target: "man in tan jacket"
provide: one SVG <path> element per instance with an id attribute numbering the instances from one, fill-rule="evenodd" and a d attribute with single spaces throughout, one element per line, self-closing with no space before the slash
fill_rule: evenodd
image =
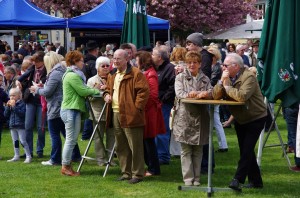
<path id="1" fill-rule="evenodd" d="M 114 53 L 113 63 L 117 67 L 110 72 L 107 81 L 107 87 L 104 93 L 104 101 L 109 104 L 108 107 L 107 123 L 110 124 L 111 122 L 115 133 L 116 151 L 120 164 L 122 175 L 118 180 L 120 181 L 129 180 L 128 183 L 133 184 L 143 181 L 144 171 L 143 133 L 145 122 L 145 115 L 144 111 L 149 95 L 149 87 L 146 79 L 142 72 L 137 68 L 134 67 L 127 63 L 129 59 L 126 50 L 120 49 Z"/>
<path id="2" fill-rule="evenodd" d="M 222 67 L 223 71 L 221 79 L 214 87 L 213 94 L 214 99 L 222 99 L 233 100 L 241 102 L 245 102 L 245 105 L 237 106 L 229 106 L 229 110 L 235 119 L 235 128 L 238 140 L 240 151 L 240 158 L 235 175 L 229 186 L 231 188 L 237 191 L 241 191 L 240 183 L 244 183 L 247 176 L 249 184 L 243 186 L 249 188 L 263 188 L 263 183 L 262 179 L 255 155 L 255 146 L 261 132 L 265 124 L 267 113 L 266 106 L 264 103 L 262 94 L 255 75 L 250 71 L 244 68 L 243 59 L 237 54 L 228 54 L 225 59 Z"/>

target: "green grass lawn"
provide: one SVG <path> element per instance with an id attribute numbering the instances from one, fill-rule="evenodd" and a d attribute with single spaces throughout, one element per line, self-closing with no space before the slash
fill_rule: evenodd
<path id="1" fill-rule="evenodd" d="M 89 161 L 85 162 L 81 170 L 81 176 L 75 178 L 60 175 L 60 166 L 45 166 L 41 165 L 41 161 L 48 160 L 51 146 L 49 134 L 47 131 L 45 154 L 44 159 L 33 158 L 32 164 L 24 164 L 23 161 L 12 163 L 5 162 L 13 156 L 13 150 L 12 143 L 9 131 L 5 129 L 2 135 L 2 144 L 0 150 L 0 154 L 3 158 L 0 162 L 0 197 L 96 197 L 199 197 L 206 197 L 206 193 L 199 191 L 178 191 L 178 186 L 183 184 L 181 174 L 180 159 L 172 158 L 170 165 L 165 165 L 161 167 L 162 174 L 159 176 L 147 178 L 141 183 L 134 185 L 127 184 L 127 182 L 119 182 L 115 181 L 120 175 L 120 169 L 117 167 L 110 168 L 106 177 L 102 177 L 105 167 L 98 167 L 94 161 Z M 287 161 L 282 156 L 281 147 L 264 148 L 262 159 L 262 172 L 264 184 L 264 188 L 259 190 L 247 189 L 243 189 L 243 194 L 238 194 L 234 192 L 214 192 L 213 197 L 300 197 L 300 173 L 291 172 L 288 168 Z M 226 129 L 226 134 L 229 147 L 229 153 L 215 153 L 216 167 L 212 179 L 212 183 L 214 187 L 227 187 L 234 174 L 237 163 L 239 153 L 237 141 L 234 129 Z M 281 115 L 277 120 L 282 136 L 285 142 L 287 134 L 285 123 Z M 277 144 L 279 141 L 275 130 L 270 136 L 267 144 Z M 207 186 L 207 175 L 201 175 L 201 187 Z M 82 154 L 87 146 L 87 141 L 79 141 Z M 88 156 L 93 157 L 94 153 L 93 148 L 91 148 Z M 216 149 L 217 147 L 216 137 L 214 132 L 214 143 Z M 292 164 L 294 164 L 293 155 L 289 154 Z M 77 170 L 78 163 L 73 164 Z M 37 135 L 35 134 L 35 140 Z"/>

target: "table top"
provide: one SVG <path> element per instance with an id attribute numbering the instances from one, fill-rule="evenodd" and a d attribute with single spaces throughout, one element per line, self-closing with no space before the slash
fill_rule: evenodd
<path id="1" fill-rule="evenodd" d="M 231 101 L 225 100 L 210 100 L 196 99 L 191 98 L 187 99 L 181 99 L 182 102 L 185 103 L 201 104 L 205 104 L 222 105 L 243 105 L 246 103 L 244 102 Z"/>

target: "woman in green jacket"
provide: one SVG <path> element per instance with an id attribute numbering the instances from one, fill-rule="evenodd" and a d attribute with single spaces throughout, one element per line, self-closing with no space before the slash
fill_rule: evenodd
<path id="1" fill-rule="evenodd" d="M 81 173 L 73 171 L 71 164 L 71 160 L 72 152 L 74 147 L 77 143 L 78 136 L 80 131 L 82 114 L 88 114 L 87 109 L 85 105 L 85 97 L 93 95 L 99 94 L 99 90 L 87 87 L 85 83 L 86 79 L 82 71 L 81 71 L 84 66 L 83 56 L 81 52 L 77 51 L 72 51 L 67 53 L 66 58 L 67 69 L 63 77 L 63 98 L 60 115 L 65 124 L 66 134 L 66 140 L 63 148 L 62 157 L 62 167 L 61 172 L 63 175 L 74 176 L 79 176 Z"/>

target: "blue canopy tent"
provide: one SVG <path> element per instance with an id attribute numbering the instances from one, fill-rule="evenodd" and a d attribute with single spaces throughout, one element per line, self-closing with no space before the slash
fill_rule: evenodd
<path id="1" fill-rule="evenodd" d="M 3 29 L 25 29 L 23 28 L 30 29 L 63 29 L 67 27 L 67 20 L 63 18 L 54 17 L 38 9 L 32 4 L 25 0 L 0 0 L 0 28 Z"/>
<path id="2" fill-rule="evenodd" d="M 81 28 L 96 29 L 122 29 L 123 25 L 124 18 L 126 6 L 126 3 L 122 0 L 107 0 L 102 3 L 90 11 L 83 15 L 69 19 L 68 22 L 68 26 L 70 29 L 74 28 L 83 29 Z M 150 30 L 169 30 L 169 21 L 165 20 L 155 17 L 148 15 L 148 24 Z"/>

